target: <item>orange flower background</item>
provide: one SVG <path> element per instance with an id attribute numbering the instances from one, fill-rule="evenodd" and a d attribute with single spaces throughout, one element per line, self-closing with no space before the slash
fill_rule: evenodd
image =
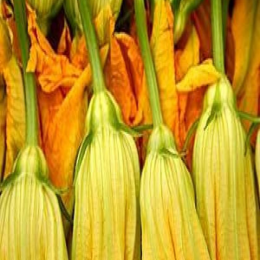
<path id="1" fill-rule="evenodd" d="M 91 71 L 84 39 L 80 33 L 73 35 L 62 11 L 58 15 L 53 23 L 58 23 L 58 30 L 51 30 L 46 37 L 38 26 L 36 13 L 28 7 L 28 32 L 31 42 L 30 59 L 26 70 L 36 73 L 40 132 L 40 142 L 48 162 L 50 179 L 57 188 L 71 188 L 73 181 L 74 164 L 79 146 L 86 132 L 85 125 L 86 113 L 91 95 Z M 174 41 L 174 17 L 170 4 L 166 1 L 155 1 L 153 10 L 148 8 L 147 17 L 150 39 L 150 44 L 158 81 L 162 112 L 165 122 L 174 134 L 178 149 L 182 152 L 188 132 L 201 113 L 204 94 L 207 86 L 215 82 L 220 76 L 212 64 L 211 52 L 210 13 L 209 1 L 205 1 L 188 17 L 184 33 L 176 45 Z M 96 14 L 95 22 L 107 86 L 117 101 L 121 108 L 124 121 L 131 127 L 152 124 L 152 118 L 143 64 L 137 40 L 133 13 L 126 15 L 122 12 L 116 20 L 110 5 L 106 5 Z M 227 74 L 232 83 L 238 102 L 238 109 L 255 115 L 259 115 L 260 61 L 260 1 L 237 0 L 233 2 L 228 14 L 226 30 L 225 59 Z M 19 66 L 20 57 L 14 20 L 11 7 L 4 3 L 2 5 L 2 12 L 10 31 L 10 39 L 13 47 L 8 46 L 1 39 L 0 52 L 0 118 L 1 136 L 0 159 L 2 163 L 2 174 L 5 178 L 11 171 L 14 160 L 24 142 L 25 118 L 22 75 Z M 148 130 L 137 142 L 140 153 L 140 161 L 144 159 Z M 62 197 L 67 208 L 71 213 L 73 202 L 71 190 Z M 186 152 L 186 162 L 190 167 L 192 142 Z M 133 10 L 133 1 L 123 1 L 123 7 Z M 8 58 L 5 53 L 12 53 Z M 250 126 L 245 122 L 245 128 Z"/>

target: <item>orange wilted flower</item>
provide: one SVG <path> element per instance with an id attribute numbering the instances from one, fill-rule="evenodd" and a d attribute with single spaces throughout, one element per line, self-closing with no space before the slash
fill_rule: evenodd
<path id="1" fill-rule="evenodd" d="M 91 80 L 91 73 L 89 65 L 83 70 L 72 63 L 69 58 L 64 55 L 58 54 L 54 51 L 47 40 L 39 29 L 36 23 L 36 17 L 34 12 L 29 12 L 28 24 L 30 37 L 32 44 L 29 63 L 27 69 L 29 71 L 35 71 L 37 76 L 38 82 L 40 87 L 38 91 L 39 111 L 41 126 L 41 137 L 42 145 L 50 170 L 50 179 L 56 187 L 69 187 L 72 185 L 74 164 L 78 148 L 83 137 L 85 130 L 84 124 L 88 101 L 88 95 L 86 89 L 90 84 Z M 71 212 L 74 200 L 73 199 L 70 192 L 63 197 L 65 204 Z M 107 47 L 105 46 L 101 51 L 102 58 L 107 56 Z"/>

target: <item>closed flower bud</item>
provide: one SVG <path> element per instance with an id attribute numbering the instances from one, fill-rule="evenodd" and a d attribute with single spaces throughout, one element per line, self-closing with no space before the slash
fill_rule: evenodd
<path id="1" fill-rule="evenodd" d="M 257 202 L 256 189 L 250 147 L 245 148 L 246 140 L 246 136 L 239 117 L 235 109 L 235 99 L 230 84 L 224 76 L 219 82 L 209 87 L 205 97 L 203 112 L 198 127 L 195 140 L 193 159 L 193 174 L 195 189 L 197 209 L 206 240 L 210 253 L 211 259 L 226 260 L 226 259 L 239 260 L 245 259 L 258 260 L 260 255 L 258 242 L 259 230 L 259 207 Z"/>
<path id="2" fill-rule="evenodd" d="M 7 25 L 3 19 L 3 18 L 0 17 L 0 73 L 2 72 L 6 65 L 8 63 L 12 56 L 12 46 L 10 34 Z"/>
<path id="3" fill-rule="evenodd" d="M 29 5 L 36 11 L 37 17 L 37 21 L 40 27 L 45 34 L 47 33 L 49 26 L 50 21 L 59 11 L 62 6 L 64 0 L 28 0 Z"/>
<path id="4" fill-rule="evenodd" d="M 58 260 L 68 260 L 62 222 L 60 211 L 57 199 L 55 195 L 48 184 L 48 171 L 44 156 L 40 148 L 33 146 L 26 146 L 20 153 L 14 165 L 13 173 L 5 181 L 3 185 L 3 191 L 0 200 L 0 259 L 3 260 Z"/>
<path id="5" fill-rule="evenodd" d="M 148 143 L 148 152 L 142 174 L 140 198 L 142 230 L 142 252 L 144 260 L 187 259 L 205 259 L 209 260 L 209 255 L 198 217 L 196 212 L 193 186 L 190 175 L 185 165 L 176 150 L 172 134 L 165 126 L 159 126 L 153 130 Z"/>
<path id="6" fill-rule="evenodd" d="M 109 5 L 111 9 L 112 13 L 115 18 L 117 18 L 118 14 L 119 14 L 122 2 L 122 0 L 84 0 L 89 2 L 88 3 L 94 19 L 101 11 L 101 10 Z M 78 6 L 77 0 L 64 0 L 64 8 L 66 16 L 70 23 L 73 29 L 76 31 L 82 32 L 82 25 L 79 11 Z"/>
<path id="7" fill-rule="evenodd" d="M 88 130 L 88 134 L 81 147 L 79 153 L 75 181 L 75 205 L 72 256 L 72 260 L 97 259 L 113 259 L 136 260 L 140 259 L 140 232 L 139 209 L 139 180 L 140 176 L 138 156 L 134 141 L 131 135 L 127 132 L 121 129 L 122 125 L 122 121 L 119 109 L 112 96 L 106 90 L 93 95 L 88 112 L 87 122 Z"/>

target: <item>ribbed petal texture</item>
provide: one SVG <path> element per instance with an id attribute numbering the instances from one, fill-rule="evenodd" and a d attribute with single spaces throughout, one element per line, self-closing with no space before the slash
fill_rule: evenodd
<path id="1" fill-rule="evenodd" d="M 255 260 L 259 259 L 259 218 L 260 216 L 256 193 L 256 186 L 252 164 L 250 147 L 247 147 L 247 152 L 245 155 L 245 146 L 246 138 L 244 130 L 233 106 L 229 101 L 222 102 L 221 109 L 215 116 L 213 120 L 205 129 L 206 123 L 211 112 L 211 106 L 206 106 L 198 127 L 196 135 L 193 158 L 193 173 L 195 188 L 197 209 L 201 223 L 210 253 L 211 259 L 225 260 L 229 259 L 236 260 Z M 220 86 L 222 98 L 227 94 L 221 90 L 224 86 Z"/>
<path id="2" fill-rule="evenodd" d="M 0 260 L 68 260 L 67 254 L 65 240 L 60 212 L 56 196 L 49 188 L 42 184 L 32 175 L 24 173 L 12 184 L 5 188 L 0 198 Z"/>
<path id="3" fill-rule="evenodd" d="M 142 248 L 143 260 L 167 260 L 165 259 L 178 260 L 209 259 L 209 255 L 195 207 L 194 193 L 190 174 L 180 157 L 174 155 L 157 151 L 150 151 L 147 157 L 143 171 L 141 181 L 141 190 L 140 197 L 142 228 Z"/>
<path id="4" fill-rule="evenodd" d="M 75 191 L 75 209 L 73 239 L 72 260 L 102 259 L 107 259 L 136 260 L 140 259 L 140 232 L 139 209 L 139 181 L 140 175 L 137 151 L 132 137 L 128 134 L 107 125 L 96 130 L 91 144 L 87 147 L 76 182 Z"/>

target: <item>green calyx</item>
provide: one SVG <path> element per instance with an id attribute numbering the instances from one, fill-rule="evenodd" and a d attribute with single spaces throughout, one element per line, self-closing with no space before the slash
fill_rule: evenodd
<path id="1" fill-rule="evenodd" d="M 88 111 L 87 118 L 87 127 L 88 131 L 87 135 L 94 135 L 96 131 L 97 131 L 101 128 L 106 127 L 111 127 L 118 131 L 122 131 L 126 132 L 134 137 L 140 136 L 142 132 L 152 127 L 150 125 L 142 126 L 140 128 L 131 128 L 126 125 L 123 121 L 121 111 L 117 103 L 114 98 L 109 91 L 105 90 L 100 92 L 95 93 L 91 99 Z"/>
<path id="2" fill-rule="evenodd" d="M 26 147 L 21 150 L 18 156 L 14 165 L 13 172 L 15 174 L 16 174 L 20 175 L 27 174 L 34 176 L 39 179 L 46 178 L 48 178 L 48 167 L 43 153 L 40 147 L 36 146 L 27 145 Z"/>
<path id="3" fill-rule="evenodd" d="M 147 148 L 147 155 L 151 152 L 155 152 L 167 155 L 172 155 L 178 157 L 179 157 L 179 155 L 176 149 L 176 148 L 173 135 L 171 131 L 165 125 L 161 124 L 161 125 L 154 128 L 150 136 Z"/>
<path id="4" fill-rule="evenodd" d="M 233 109 L 236 110 L 236 100 L 231 86 L 228 80 L 224 74 L 217 82 L 209 87 L 206 94 L 204 98 L 203 109 L 204 112 L 208 110 L 209 108 L 211 111 L 209 117 L 205 126 L 205 130 L 207 128 L 210 123 L 214 120 L 214 118 L 220 114 L 224 106 L 228 106 Z"/>
<path id="5" fill-rule="evenodd" d="M 31 176 L 32 178 L 36 178 L 37 180 L 42 181 L 48 183 L 48 167 L 43 153 L 40 147 L 32 145 L 26 145 L 19 153 L 14 164 L 12 173 L 1 183 L 0 189 L 2 190 L 6 187 L 11 184 L 15 181 L 20 177 L 27 175 Z"/>
<path id="6" fill-rule="evenodd" d="M 95 133 L 96 130 L 101 127 L 107 126 L 111 126 L 117 128 L 119 124 L 120 125 L 123 124 L 120 110 L 116 102 L 110 93 L 106 90 L 102 91 L 94 94 L 92 98 L 91 99 L 88 111 L 87 118 L 87 128 L 90 132 Z"/>
<path id="7" fill-rule="evenodd" d="M 151 129 L 150 125 L 141 126 L 140 128 L 130 128 L 123 122 L 121 112 L 119 107 L 112 95 L 106 90 L 94 94 L 91 99 L 87 115 L 86 127 L 88 131 L 85 137 L 82 142 L 78 152 L 75 164 L 74 175 L 74 184 L 78 173 L 87 147 L 91 144 L 94 137 L 96 133 L 100 131 L 104 128 L 112 128 L 116 132 L 124 132 L 134 137 L 138 137 L 141 136 L 142 132 L 146 130 Z"/>
<path id="8" fill-rule="evenodd" d="M 221 75 L 223 76 L 214 84 L 210 86 L 209 87 L 205 96 L 204 101 L 203 108 L 204 110 L 208 108 L 209 107 L 214 107 L 212 106 L 218 107 L 222 106 L 224 104 L 228 104 L 234 107 L 235 107 L 235 97 L 231 86 L 228 79 L 227 79 L 225 75 Z"/>

